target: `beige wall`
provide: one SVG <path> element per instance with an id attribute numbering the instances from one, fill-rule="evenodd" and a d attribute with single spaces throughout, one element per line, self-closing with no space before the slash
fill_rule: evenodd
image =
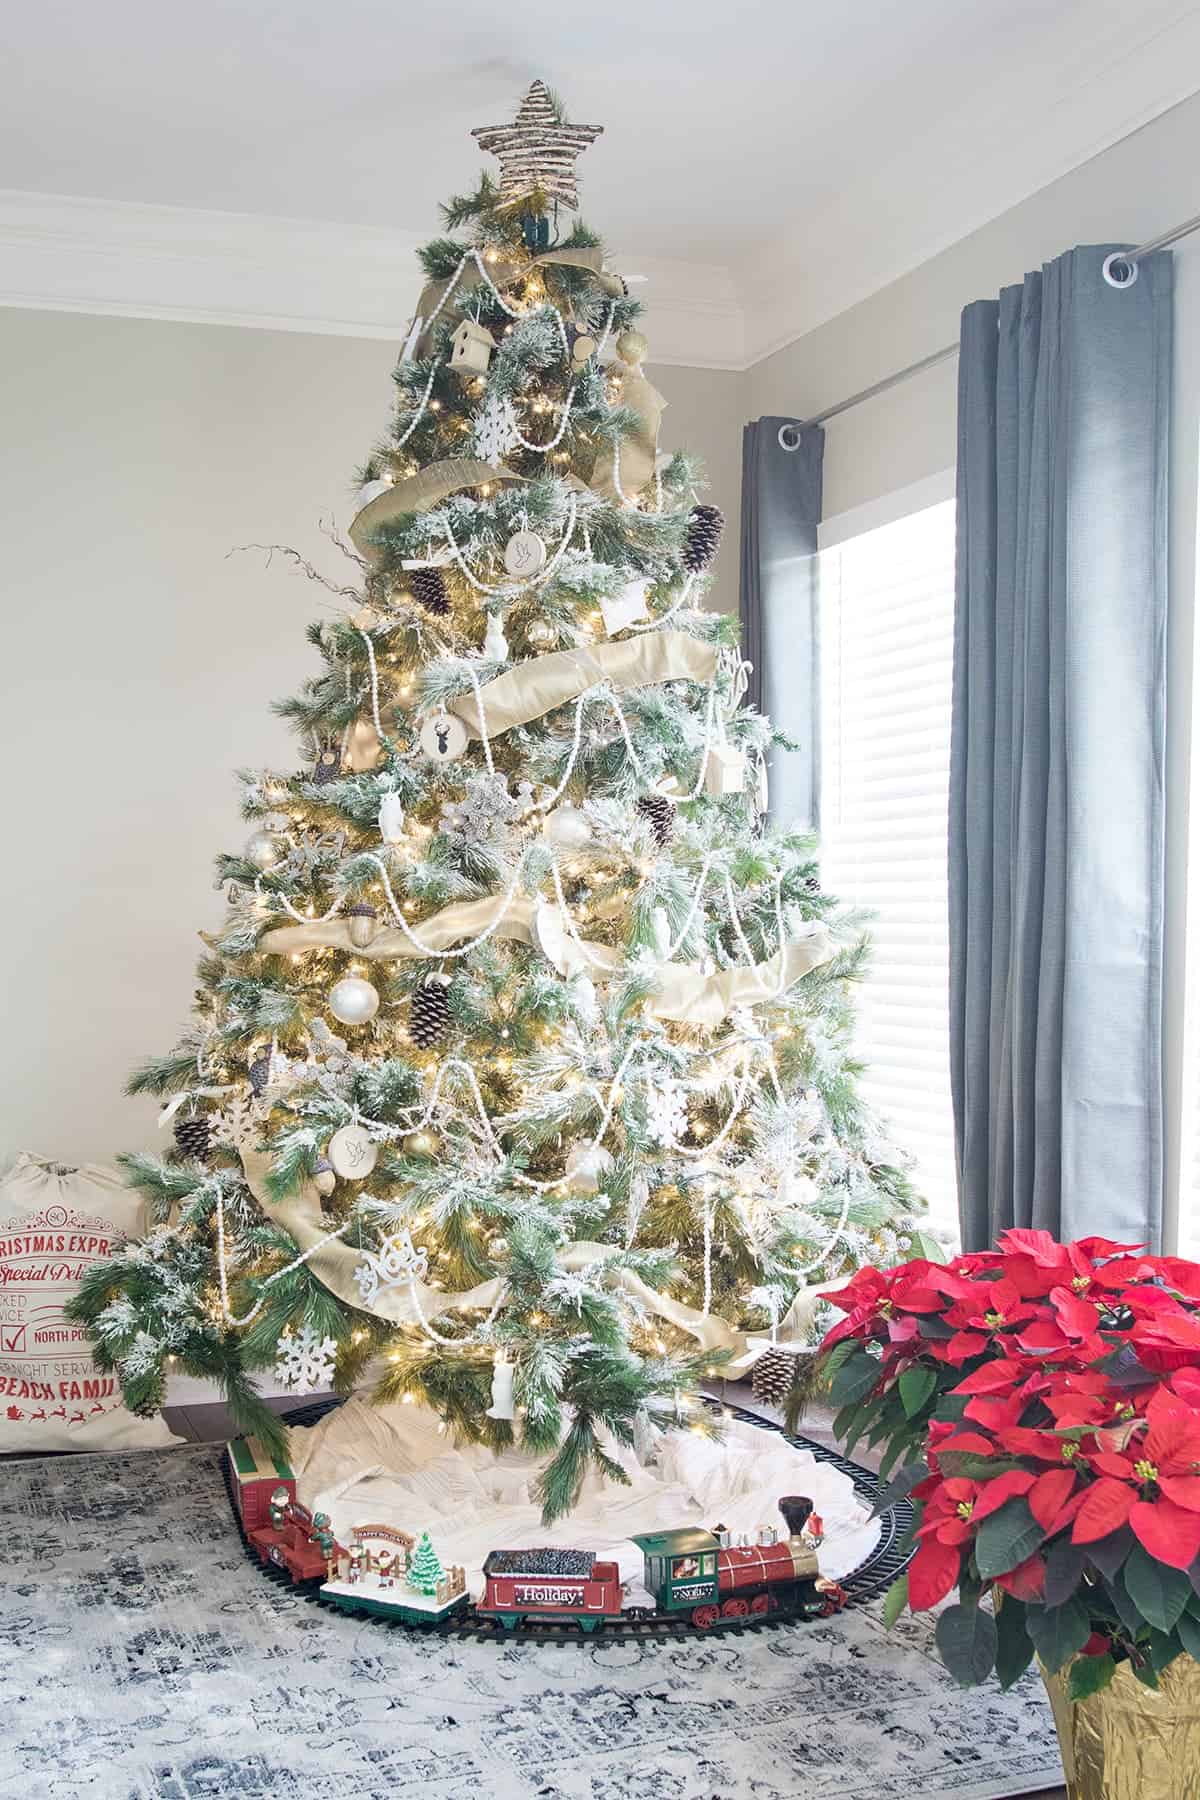
<path id="1" fill-rule="evenodd" d="M 388 417 L 392 348 L 380 342 L 209 326 L 0 310 L 0 483 L 5 496 L 5 695 L 0 711 L 8 852 L 0 902 L 8 1023 L 0 1048 L 0 1169 L 17 1148 L 68 1160 L 99 1159 L 154 1139 L 154 1104 L 122 1097 L 124 1074 L 144 1054 L 170 1048 L 188 1015 L 198 932 L 221 917 L 211 860 L 246 837 L 230 772 L 240 766 L 293 764 L 290 736 L 267 708 L 315 667 L 302 633 L 320 591 L 260 554 L 228 555 L 236 544 L 286 542 L 336 576 L 342 561 L 317 528 L 321 516 L 348 520 L 348 477 Z M 688 443 L 708 460 L 716 500 L 737 520 L 741 376 L 671 367 L 653 372 L 669 403 L 663 443 Z M 736 595 L 736 544 L 728 544 L 718 599 Z"/>
<path id="2" fill-rule="evenodd" d="M 960 310 L 1077 243 L 1145 242 L 1196 214 L 1200 159 L 1200 96 L 1179 106 L 877 294 L 754 367 L 748 374 L 747 409 L 752 417 L 767 411 L 808 417 L 956 340 Z M 1191 760 L 1197 517 L 1197 446 L 1200 433 L 1200 235 L 1179 245 L 1176 255 L 1176 337 L 1171 504 L 1171 579 L 1168 641 L 1167 882 L 1164 1048 L 1168 1091 L 1167 1143 L 1169 1228 L 1173 1230 L 1182 1152 L 1178 1127 L 1184 1079 L 1188 820 Z M 825 512 L 828 519 L 954 465 L 956 457 L 956 362 L 950 361 L 829 422 L 825 458 Z M 1188 1098 L 1194 1105 L 1195 1087 L 1189 1075 Z"/>

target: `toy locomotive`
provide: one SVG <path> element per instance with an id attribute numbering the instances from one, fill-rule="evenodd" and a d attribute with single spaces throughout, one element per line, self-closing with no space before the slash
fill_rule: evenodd
<path id="1" fill-rule="evenodd" d="M 778 1501 L 790 1533 L 783 1542 L 772 1527 L 760 1531 L 757 1542 L 733 1544 L 730 1533 L 718 1526 L 714 1531 L 686 1528 L 634 1536 L 645 1560 L 645 1584 L 661 1614 L 687 1614 L 696 1629 L 709 1630 L 720 1621 L 762 1617 L 783 1612 L 803 1617 L 828 1616 L 845 1602 L 844 1590 L 820 1576 L 816 1550 L 822 1538 L 820 1522 L 807 1497 L 789 1496 Z"/>
<path id="2" fill-rule="evenodd" d="M 248 1547 L 299 1583 L 320 1583 L 320 1597 L 340 1609 L 430 1627 L 453 1617 L 495 1620 L 508 1632 L 539 1621 L 574 1620 L 584 1634 L 628 1621 L 685 1619 L 698 1630 L 765 1619 L 826 1617 L 840 1609 L 847 1597 L 840 1585 L 820 1576 L 816 1551 L 822 1539 L 821 1523 L 806 1496 L 785 1496 L 778 1503 L 789 1534 L 782 1541 L 772 1527 L 760 1531 L 757 1542 L 733 1542 L 726 1528 L 685 1527 L 633 1537 L 644 1558 L 644 1585 L 656 1603 L 654 1612 L 625 1606 L 618 1564 L 587 1551 L 549 1547 L 491 1551 L 484 1564 L 484 1594 L 472 1607 L 462 1566 L 443 1568 L 430 1541 L 385 1524 L 355 1525 L 345 1546 L 337 1542 L 325 1513 L 311 1512 L 295 1498 L 295 1479 L 287 1466 L 267 1458 L 252 1438 L 229 1445 L 231 1487 Z"/>

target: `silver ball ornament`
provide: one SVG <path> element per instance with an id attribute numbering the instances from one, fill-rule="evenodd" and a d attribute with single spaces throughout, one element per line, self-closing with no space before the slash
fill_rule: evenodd
<path id="1" fill-rule="evenodd" d="M 570 850 L 581 848 L 592 839 L 592 828 L 584 813 L 573 805 L 561 805 L 553 810 L 545 819 L 543 833 L 546 839 L 560 848 Z"/>
<path id="2" fill-rule="evenodd" d="M 374 1017 L 379 1007 L 381 996 L 371 983 L 359 977 L 347 976 L 338 981 L 329 992 L 327 1003 L 330 1011 L 340 1022 L 350 1025 L 364 1024 Z"/>
<path id="3" fill-rule="evenodd" d="M 261 829 L 254 832 L 246 841 L 244 848 L 244 857 L 260 869 L 267 870 L 273 867 L 279 859 L 280 847 L 277 838 L 268 830 Z"/>
<path id="4" fill-rule="evenodd" d="M 530 646 L 536 649 L 548 649 L 558 642 L 558 633 L 556 627 L 546 620 L 534 619 L 526 628 L 526 639 Z"/>
<path id="5" fill-rule="evenodd" d="M 507 1255 L 509 1250 L 508 1240 L 502 1236 L 497 1235 L 489 1240 L 486 1245 L 486 1252 L 490 1259 L 497 1260 Z"/>

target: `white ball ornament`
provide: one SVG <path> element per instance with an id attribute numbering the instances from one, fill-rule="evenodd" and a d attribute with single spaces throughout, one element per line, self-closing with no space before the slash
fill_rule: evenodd
<path id="1" fill-rule="evenodd" d="M 469 745 L 466 727 L 456 715 L 444 711 L 427 719 L 421 729 L 419 739 L 422 751 L 431 762 L 440 763 L 455 761 L 463 755 Z"/>
<path id="2" fill-rule="evenodd" d="M 244 853 L 246 859 L 260 869 L 265 871 L 273 867 L 279 859 L 279 842 L 270 831 L 263 829 L 254 832 L 245 842 Z"/>
<path id="3" fill-rule="evenodd" d="M 567 1187 L 572 1194 L 586 1195 L 598 1193 L 601 1178 L 614 1168 L 614 1157 L 606 1150 L 596 1145 L 577 1145 L 569 1152 L 566 1164 Z"/>
<path id="4" fill-rule="evenodd" d="M 329 993 L 327 1003 L 330 1011 L 340 1022 L 350 1025 L 358 1025 L 368 1023 L 378 1011 L 380 1000 L 378 992 L 371 983 L 359 977 L 347 976 L 335 983 Z"/>
<path id="5" fill-rule="evenodd" d="M 584 813 L 572 805 L 563 805 L 556 808 L 547 816 L 543 826 L 543 833 L 547 840 L 559 848 L 566 850 L 580 849 L 592 839 L 592 828 Z"/>
<path id="6" fill-rule="evenodd" d="M 377 1147 L 363 1127 L 349 1124 L 334 1134 L 328 1146 L 328 1158 L 334 1172 L 343 1179 L 356 1180 L 366 1179 L 374 1169 L 378 1155 Z"/>

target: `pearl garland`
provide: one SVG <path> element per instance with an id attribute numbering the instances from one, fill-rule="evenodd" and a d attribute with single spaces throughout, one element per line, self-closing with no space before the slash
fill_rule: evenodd
<path id="1" fill-rule="evenodd" d="M 327 1245 L 341 1238 L 351 1228 L 352 1219 L 328 1234 L 284 1267 L 276 1271 L 264 1281 L 259 1297 L 250 1311 L 239 1318 L 232 1313 L 229 1303 L 224 1220 L 223 1195 L 218 1186 L 216 1198 L 216 1210 L 218 1249 L 218 1273 L 222 1314 L 226 1322 L 238 1328 L 248 1325 L 258 1314 L 266 1302 L 266 1289 L 284 1276 L 294 1271 Z"/>
<path id="2" fill-rule="evenodd" d="M 543 585 L 554 571 L 568 548 L 574 534 L 578 512 L 577 496 L 572 492 L 569 496 L 569 511 L 567 524 L 562 538 L 554 553 L 541 570 L 527 581 L 494 585 L 483 582 L 475 575 L 455 538 L 449 520 L 443 522 L 444 539 L 458 568 L 468 582 L 479 593 L 490 596 L 511 597 Z"/>

